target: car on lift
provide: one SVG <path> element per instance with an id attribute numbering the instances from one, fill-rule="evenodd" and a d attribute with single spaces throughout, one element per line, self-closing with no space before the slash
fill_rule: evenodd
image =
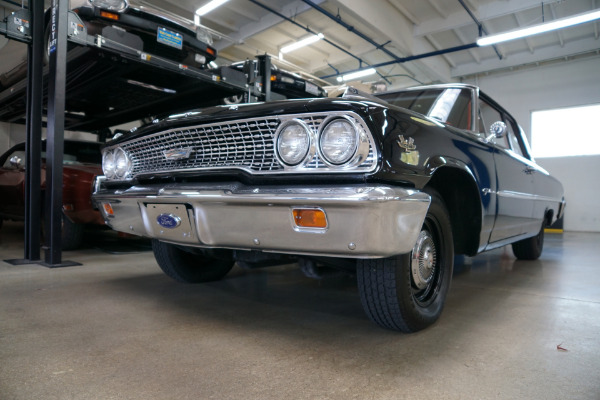
<path id="1" fill-rule="evenodd" d="M 432 324 L 440 317 L 450 286 L 455 254 L 473 255 L 510 244 L 517 259 L 534 260 L 542 254 L 545 228 L 562 215 L 565 203 L 562 185 L 533 161 L 524 132 L 509 113 L 477 87 L 460 83 L 412 88 L 373 96 L 349 87 L 342 98 L 313 99 L 218 107 L 170 118 L 138 129 L 106 144 L 103 150 L 103 176 L 93 197 L 109 226 L 116 230 L 152 238 L 153 252 L 160 268 L 175 280 L 194 283 L 222 279 L 237 261 L 248 267 L 295 260 L 311 275 L 324 265 L 356 272 L 362 305 L 370 319 L 384 328 L 413 333 Z"/>
<path id="2" fill-rule="evenodd" d="M 113 126 L 178 110 L 185 110 L 189 100 L 182 97 L 203 98 L 213 95 L 215 100 L 242 91 L 217 87 L 217 78 L 205 66 L 217 57 L 217 50 L 209 44 L 213 42 L 208 31 L 202 26 L 196 27 L 192 21 L 136 0 L 71 0 L 70 4 L 66 83 L 65 125 L 67 129 L 93 132 Z M 24 46 L 13 49 L 24 54 L 20 62 L 8 62 L 0 66 L 0 120 L 15 123 L 23 123 L 26 112 L 25 96 L 27 65 Z M 45 63 L 55 47 L 56 39 L 52 39 L 51 8 L 45 11 Z M 50 69 L 46 66 L 43 71 L 46 80 Z M 47 91 L 45 91 L 43 104 L 47 104 Z M 206 81 L 216 82 L 206 86 Z M 202 75 L 204 79 L 198 80 L 198 75 Z"/>
<path id="3" fill-rule="evenodd" d="M 95 177 L 102 174 L 100 149 L 102 143 L 70 140 L 65 140 L 64 145 L 63 176 L 62 241 L 63 250 L 75 249 L 82 244 L 85 225 L 105 226 L 102 215 L 93 206 L 91 201 L 92 187 Z M 25 213 L 25 142 L 12 147 L 0 157 L 0 213 L 0 227 L 3 220 L 23 220 Z M 46 148 L 46 141 L 42 141 L 42 160 L 41 181 L 42 199 L 41 203 L 43 213 L 43 202 L 46 180 L 45 152 Z"/>
<path id="4" fill-rule="evenodd" d="M 299 74 L 282 69 L 272 64 L 270 76 L 271 95 L 276 94 L 277 100 L 292 99 L 327 97 L 328 93 L 324 88 L 310 80 L 305 78 Z M 244 62 L 237 62 L 229 65 L 231 68 L 245 73 L 251 82 L 252 78 L 260 75 L 259 68 L 259 64 L 257 60 L 247 60 Z M 224 98 L 224 104 L 239 104 L 246 101 L 244 93 Z M 263 90 L 259 78 L 256 82 L 260 91 Z"/>

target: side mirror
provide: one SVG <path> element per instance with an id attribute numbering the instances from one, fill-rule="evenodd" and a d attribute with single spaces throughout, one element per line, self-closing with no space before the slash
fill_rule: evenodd
<path id="1" fill-rule="evenodd" d="M 490 135 L 497 138 L 501 138 L 504 137 L 507 131 L 507 126 L 504 122 L 500 121 L 495 121 L 490 127 Z"/>
<path id="2" fill-rule="evenodd" d="M 23 161 L 20 157 L 15 155 L 16 156 L 11 157 L 9 161 L 11 166 L 16 169 L 18 169 L 22 168 L 23 164 L 22 165 Z"/>

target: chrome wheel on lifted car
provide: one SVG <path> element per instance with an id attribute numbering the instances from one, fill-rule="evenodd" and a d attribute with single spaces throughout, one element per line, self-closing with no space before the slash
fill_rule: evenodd
<path id="1" fill-rule="evenodd" d="M 373 259 L 359 260 L 357 268 L 358 286 L 362 303 L 366 313 L 372 321 L 385 328 L 409 333 L 419 331 L 434 323 L 439 317 L 442 311 L 450 284 L 452 273 L 454 252 L 451 226 L 447 210 L 443 201 L 437 192 L 428 189 L 431 199 L 431 204 L 420 233 L 412 251 L 409 253 L 383 259 Z"/>

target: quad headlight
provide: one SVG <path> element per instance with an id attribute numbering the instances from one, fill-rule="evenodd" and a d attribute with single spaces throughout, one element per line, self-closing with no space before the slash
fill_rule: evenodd
<path id="1" fill-rule="evenodd" d="M 108 10 L 120 12 L 125 10 L 128 6 L 127 0 L 89 0 L 90 3 L 96 7 L 102 8 Z"/>
<path id="2" fill-rule="evenodd" d="M 319 145 L 320 152 L 326 162 L 335 165 L 341 165 L 346 163 L 353 159 L 357 151 L 360 139 L 359 131 L 356 127 L 349 119 L 343 118 L 334 118 L 325 124 L 320 134 Z"/>
<path id="3" fill-rule="evenodd" d="M 312 136 L 311 131 L 303 121 L 293 119 L 282 124 L 278 130 L 276 142 L 277 154 L 280 160 L 288 166 L 298 166 L 308 159 L 309 153 L 312 157 L 311 151 L 312 145 Z"/>
<path id="4" fill-rule="evenodd" d="M 116 179 L 121 180 L 129 178 L 133 165 L 131 160 L 125 151 L 121 148 L 117 148 L 112 150 L 107 150 L 103 152 L 102 166 L 104 174 L 108 179 Z"/>

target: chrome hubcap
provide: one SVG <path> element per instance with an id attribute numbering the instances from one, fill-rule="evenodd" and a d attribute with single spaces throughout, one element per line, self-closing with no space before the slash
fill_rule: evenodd
<path id="1" fill-rule="evenodd" d="M 433 279 L 436 265 L 436 251 L 435 244 L 433 239 L 428 231 L 421 231 L 421 232 L 413 248 L 411 256 L 411 268 L 413 284 L 419 290 L 425 289 Z"/>

